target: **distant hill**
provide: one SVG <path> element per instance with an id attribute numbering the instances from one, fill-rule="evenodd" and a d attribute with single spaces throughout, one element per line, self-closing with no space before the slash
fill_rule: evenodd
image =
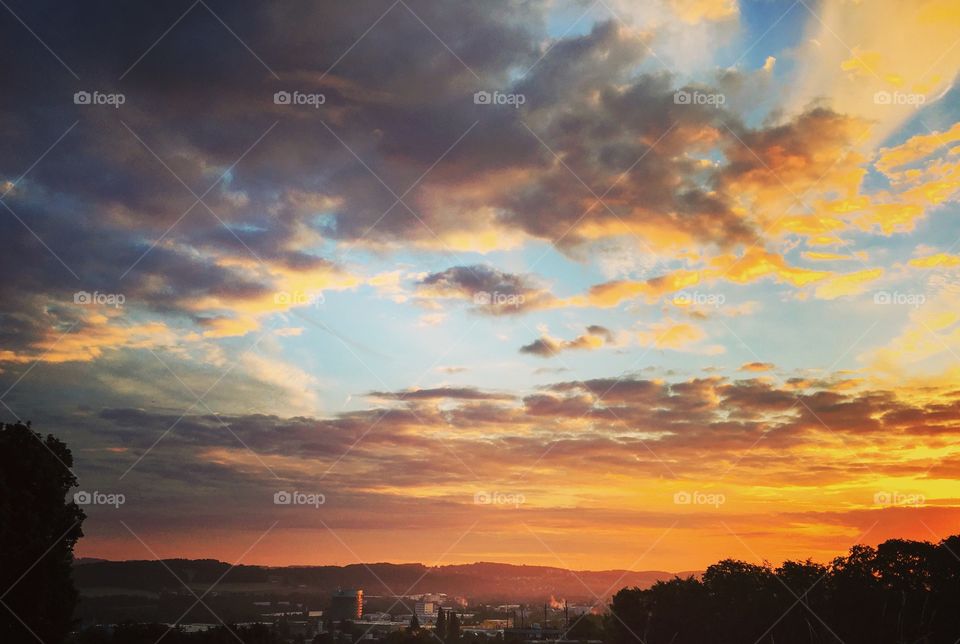
<path id="1" fill-rule="evenodd" d="M 595 603 L 597 595 L 605 600 L 622 587 L 648 587 L 656 581 L 674 578 L 674 573 L 662 571 L 574 571 L 561 568 L 481 562 L 472 564 L 429 567 L 422 564 L 402 564 L 380 563 L 339 566 L 307 566 L 273 567 L 241 565 L 231 569 L 229 564 L 215 560 L 111 561 L 84 559 L 74 567 L 74 580 L 82 594 L 98 594 L 107 589 L 118 594 L 122 591 L 150 592 L 179 591 L 184 589 L 167 568 L 190 585 L 205 589 L 225 575 L 215 589 L 221 592 L 329 592 L 339 588 L 362 588 L 366 596 L 386 596 L 438 592 L 467 597 L 475 601 L 542 601 L 552 597 Z M 678 573 L 683 576 L 696 573 Z"/>
<path id="2" fill-rule="evenodd" d="M 109 560 L 98 558 L 87 558 L 82 557 L 74 559 L 74 565 L 82 565 L 92 563 L 104 562 Z"/>

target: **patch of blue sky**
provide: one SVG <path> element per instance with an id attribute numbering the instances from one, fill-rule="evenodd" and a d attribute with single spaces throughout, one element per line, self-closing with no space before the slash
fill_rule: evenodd
<path id="1" fill-rule="evenodd" d="M 763 66 L 768 56 L 774 55 L 777 59 L 777 65 L 784 72 L 789 73 L 797 62 L 784 53 L 801 45 L 811 16 L 802 3 L 791 0 L 740 0 L 740 22 L 743 33 L 739 43 L 739 52 L 735 49 L 724 54 L 734 56 L 729 59 L 725 57 L 718 58 L 718 65 L 726 67 L 736 64 L 746 69 L 755 69 Z M 813 7 L 813 2 L 807 2 Z"/>
<path id="2" fill-rule="evenodd" d="M 928 135 L 935 132 L 942 132 L 948 130 L 952 125 L 960 120 L 960 87 L 955 85 L 940 98 L 935 97 L 913 111 L 905 121 L 902 126 L 888 136 L 883 145 L 888 147 L 902 143 L 913 136 L 920 135 Z"/>
<path id="3" fill-rule="evenodd" d="M 577 0 L 572 2 L 559 2 L 554 4 L 548 12 L 546 21 L 547 35 L 553 39 L 576 37 L 588 34 L 596 23 L 609 20 L 614 17 L 600 0 Z"/>

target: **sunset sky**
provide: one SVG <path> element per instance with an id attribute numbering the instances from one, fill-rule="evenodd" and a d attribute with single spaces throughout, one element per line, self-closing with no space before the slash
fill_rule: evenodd
<path id="1" fill-rule="evenodd" d="M 386 561 L 437 564 L 496 561 L 593 569 L 696 570 L 726 556 L 749 560 L 828 559 L 853 545 L 900 537 L 937 541 L 960 529 L 960 224 L 957 201 L 960 171 L 960 5 L 954 0 L 369 0 L 261 3 L 212 0 L 143 3 L 2 1 L 0 43 L 5 58 L 0 95 L 0 418 L 60 436 L 72 449 L 81 493 L 123 494 L 123 505 L 90 504 L 77 555 L 112 559 L 205 558 L 279 565 Z M 322 505 L 274 503 L 282 491 L 324 495 Z"/>

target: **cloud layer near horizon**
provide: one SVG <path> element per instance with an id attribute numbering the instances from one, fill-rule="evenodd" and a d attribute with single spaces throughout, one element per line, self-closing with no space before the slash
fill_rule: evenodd
<path id="1" fill-rule="evenodd" d="M 370 400 L 385 403 L 327 418 L 162 413 L 123 407 L 76 415 L 59 420 L 72 444 L 81 445 L 81 486 L 122 490 L 130 499 L 121 512 L 146 532 L 188 530 L 197 513 L 212 524 L 234 525 L 236 508 L 243 507 L 242 532 L 248 536 L 250 527 L 281 521 L 276 538 L 284 541 L 300 530 L 314 530 L 327 539 L 327 532 L 378 531 L 402 522 L 403 530 L 428 531 L 434 544 L 482 520 L 484 538 L 499 538 L 535 525 L 564 535 L 577 531 L 615 532 L 626 523 L 648 535 L 662 528 L 662 518 L 680 510 L 683 524 L 673 538 L 689 544 L 705 526 L 723 521 L 739 534 L 754 533 L 774 519 L 817 533 L 806 545 L 827 557 L 833 544 L 878 523 L 877 535 L 893 535 L 904 526 L 902 510 L 877 501 L 877 494 L 918 494 L 917 488 L 886 489 L 878 484 L 948 486 L 957 473 L 957 458 L 951 454 L 960 415 L 958 394 L 922 403 L 908 401 L 891 391 L 863 389 L 850 380 L 822 380 L 710 377 L 674 383 L 627 376 L 621 378 L 557 382 L 523 396 L 466 387 L 369 393 Z M 272 505 L 272 495 L 282 489 L 324 494 L 324 507 L 309 510 Z M 693 491 L 723 495 L 723 507 L 676 507 L 674 494 Z M 122 537 L 122 531 L 111 527 L 112 508 L 95 508 L 97 544 Z M 932 499 L 916 512 L 928 521 L 944 527 L 957 515 Z M 522 499 L 515 508 L 476 504 L 477 493 Z M 261 554 L 262 561 L 322 561 L 285 551 Z M 509 558 L 515 561 L 542 555 L 528 543 Z M 188 549 L 189 556 L 210 555 L 210 550 L 199 542 Z M 403 518 L 416 503 L 428 503 L 432 510 Z M 756 547 L 772 547 L 777 535 L 762 536 Z M 126 547 L 122 556 L 136 556 L 134 548 Z M 578 566 L 590 561 L 573 555 Z"/>

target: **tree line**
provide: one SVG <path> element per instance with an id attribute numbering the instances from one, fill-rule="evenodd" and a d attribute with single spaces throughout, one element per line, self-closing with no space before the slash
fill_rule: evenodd
<path id="1" fill-rule="evenodd" d="M 614 595 L 607 623 L 611 644 L 808 644 L 824 642 L 851 644 L 955 644 L 960 634 L 960 534 L 935 543 L 898 539 L 888 540 L 875 548 L 859 544 L 826 565 L 805 561 L 785 561 L 781 566 L 757 565 L 730 559 L 709 566 L 702 576 L 658 582 L 648 589 L 626 588 Z"/>

